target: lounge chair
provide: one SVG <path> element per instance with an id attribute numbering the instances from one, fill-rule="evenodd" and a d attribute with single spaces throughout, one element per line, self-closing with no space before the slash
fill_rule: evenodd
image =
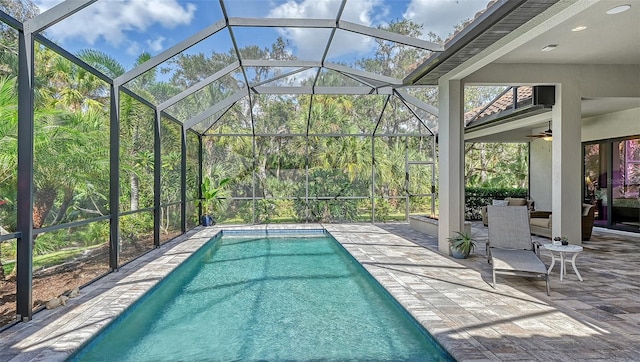
<path id="1" fill-rule="evenodd" d="M 493 287 L 496 288 L 496 273 L 525 276 L 535 276 L 545 278 L 547 294 L 549 296 L 549 284 L 547 268 L 539 257 L 539 245 L 532 242 L 530 231 L 529 214 L 526 206 L 513 206 L 509 207 L 499 206 L 488 206 L 487 210 L 490 221 L 488 227 L 488 239 L 489 261 L 492 265 L 493 275 Z"/>

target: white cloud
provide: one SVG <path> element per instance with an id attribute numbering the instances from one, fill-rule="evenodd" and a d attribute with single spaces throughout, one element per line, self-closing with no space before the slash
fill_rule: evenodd
<path id="1" fill-rule="evenodd" d="M 166 38 L 162 36 L 158 36 L 155 40 L 150 40 L 149 38 L 146 42 L 151 52 L 158 52 L 164 49 L 163 43 Z"/>
<path id="2" fill-rule="evenodd" d="M 427 34 L 433 32 L 438 35 L 445 41 L 450 34 L 454 32 L 454 26 L 463 21 L 474 17 L 477 12 L 485 8 L 487 4 L 488 0 L 412 0 L 403 15 L 404 18 L 412 20 L 420 24 L 424 24 L 423 34 Z"/>
<path id="3" fill-rule="evenodd" d="M 386 8 L 381 0 L 350 0 L 345 7 L 341 19 L 347 21 L 367 26 L 372 26 L 376 20 L 384 16 L 388 13 L 388 9 Z"/>
<path id="4" fill-rule="evenodd" d="M 143 32 L 152 26 L 158 24 L 165 28 L 172 29 L 179 25 L 190 23 L 194 17 L 196 8 L 193 4 L 180 5 L 176 0 L 110 0 L 96 2 L 72 16 L 49 28 L 46 32 L 51 38 L 64 43 L 65 41 L 80 38 L 90 45 L 93 45 L 101 38 L 111 45 L 116 47 L 121 45 L 130 46 L 126 32 L 132 31 Z M 47 9 L 59 2 L 59 0 L 37 0 L 36 5 L 42 10 Z"/>
<path id="5" fill-rule="evenodd" d="M 140 55 L 142 49 L 139 43 L 134 41 L 131 41 L 127 47 L 126 52 L 127 54 L 132 56 L 136 56 Z"/>
<path id="6" fill-rule="evenodd" d="M 341 0 L 306 0 L 298 1 L 290 0 L 270 10 L 269 17 L 280 18 L 310 18 L 335 19 Z M 327 36 L 320 36 L 318 29 L 287 28 L 280 31 L 283 37 L 289 40 L 297 52 L 297 56 L 302 59 L 318 59 L 324 51 L 330 32 L 323 33 Z M 350 0 L 345 8 L 341 19 L 368 26 L 372 26 L 375 10 L 380 10 L 381 0 Z M 341 32 L 334 38 L 330 54 L 336 56 L 351 53 L 365 53 L 371 50 L 372 42 L 369 38 L 346 32 Z"/>

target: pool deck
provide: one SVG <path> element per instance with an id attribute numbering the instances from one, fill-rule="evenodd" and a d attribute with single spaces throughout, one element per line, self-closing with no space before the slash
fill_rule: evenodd
<path id="1" fill-rule="evenodd" d="M 563 281 L 559 281 L 559 266 L 557 262 L 550 276 L 551 296 L 545 294 L 544 280 L 498 275 L 498 289 L 491 288 L 491 269 L 486 259 L 483 241 L 469 259 L 459 260 L 438 253 L 436 239 L 411 229 L 406 223 L 388 224 L 343 224 L 271 225 L 270 229 L 326 228 L 421 324 L 459 361 L 638 361 L 640 357 L 640 234 L 616 233 L 596 228 L 592 239 L 583 244 L 585 250 L 577 258 L 577 267 L 585 281 L 580 282 L 570 267 Z M 124 266 L 119 270 L 82 289 L 80 297 L 68 300 L 67 306 L 36 313 L 32 322 L 18 324 L 0 333 L 0 361 L 60 361 L 65 359 L 220 230 L 216 227 L 196 229 Z M 486 228 L 480 223 L 473 223 L 473 232 L 479 240 L 486 238 Z M 262 226 L 224 227 L 224 229 L 266 229 Z M 551 260 L 548 251 L 541 251 L 547 267 Z"/>

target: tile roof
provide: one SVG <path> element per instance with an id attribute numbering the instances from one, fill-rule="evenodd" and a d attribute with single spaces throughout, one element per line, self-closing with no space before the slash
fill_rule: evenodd
<path id="1" fill-rule="evenodd" d="M 493 0 L 489 1 L 486 7 L 476 13 L 473 19 L 469 19 L 462 24 L 461 26 L 456 28 L 455 32 L 448 37 L 445 41 L 445 47 L 447 47 L 452 40 L 460 33 L 466 28 L 468 27 L 480 18 L 479 17 L 499 1 L 497 0 Z"/>
<path id="2" fill-rule="evenodd" d="M 487 105 L 477 107 L 467 112 L 465 112 L 464 117 L 465 126 L 467 126 L 486 117 L 498 114 L 499 113 L 513 108 L 514 101 L 512 88 L 509 89 L 492 101 Z M 533 86 L 521 86 L 517 88 L 517 107 L 521 107 L 532 103 L 533 90 Z"/>

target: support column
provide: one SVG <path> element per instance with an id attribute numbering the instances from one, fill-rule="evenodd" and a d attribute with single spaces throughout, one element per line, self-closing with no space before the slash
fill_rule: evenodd
<path id="1" fill-rule="evenodd" d="M 552 224 L 553 236 L 567 236 L 572 244 L 582 245 L 581 232 L 581 208 L 582 202 L 581 193 L 582 161 L 581 142 L 581 99 L 579 89 L 576 83 L 566 82 L 556 86 L 556 102 L 552 111 L 552 128 L 553 132 L 552 149 Z"/>
<path id="2" fill-rule="evenodd" d="M 32 271 L 33 249 L 33 191 L 34 103 L 34 92 L 33 88 L 34 82 L 34 44 L 32 34 L 19 31 L 19 38 L 18 111 L 18 153 L 17 176 L 17 230 L 20 234 L 17 240 L 16 300 L 17 312 L 24 322 L 32 319 Z"/>
<path id="3" fill-rule="evenodd" d="M 198 176 L 197 183 L 198 191 L 197 189 L 198 200 L 197 205 L 198 203 L 198 226 L 201 222 L 201 219 L 203 210 L 201 201 L 202 199 L 202 194 L 203 172 L 203 136 L 198 133 Z"/>
<path id="4" fill-rule="evenodd" d="M 119 266 L 120 244 L 120 236 L 119 217 L 120 211 L 119 207 L 120 203 L 120 162 L 119 158 L 120 146 L 120 129 L 119 106 L 119 86 L 113 83 L 110 88 L 110 183 L 109 201 L 110 209 L 110 269 L 117 270 Z"/>
<path id="5" fill-rule="evenodd" d="M 463 126 L 463 87 L 460 80 L 440 80 L 439 85 L 439 116 L 438 139 L 439 191 L 439 209 L 438 248 L 440 252 L 449 254 L 449 246 L 447 238 L 453 236 L 455 231 L 463 231 L 464 223 L 464 149 Z"/>
<path id="6" fill-rule="evenodd" d="M 157 249 L 160 245 L 161 211 L 161 156 L 161 114 L 159 110 L 155 108 L 154 137 L 154 245 Z"/>
<path id="7" fill-rule="evenodd" d="M 181 132 L 182 130 L 181 147 L 182 151 L 181 164 L 181 232 L 185 233 L 187 229 L 186 226 L 187 216 L 186 218 L 187 188 L 187 130 L 182 124 Z"/>

